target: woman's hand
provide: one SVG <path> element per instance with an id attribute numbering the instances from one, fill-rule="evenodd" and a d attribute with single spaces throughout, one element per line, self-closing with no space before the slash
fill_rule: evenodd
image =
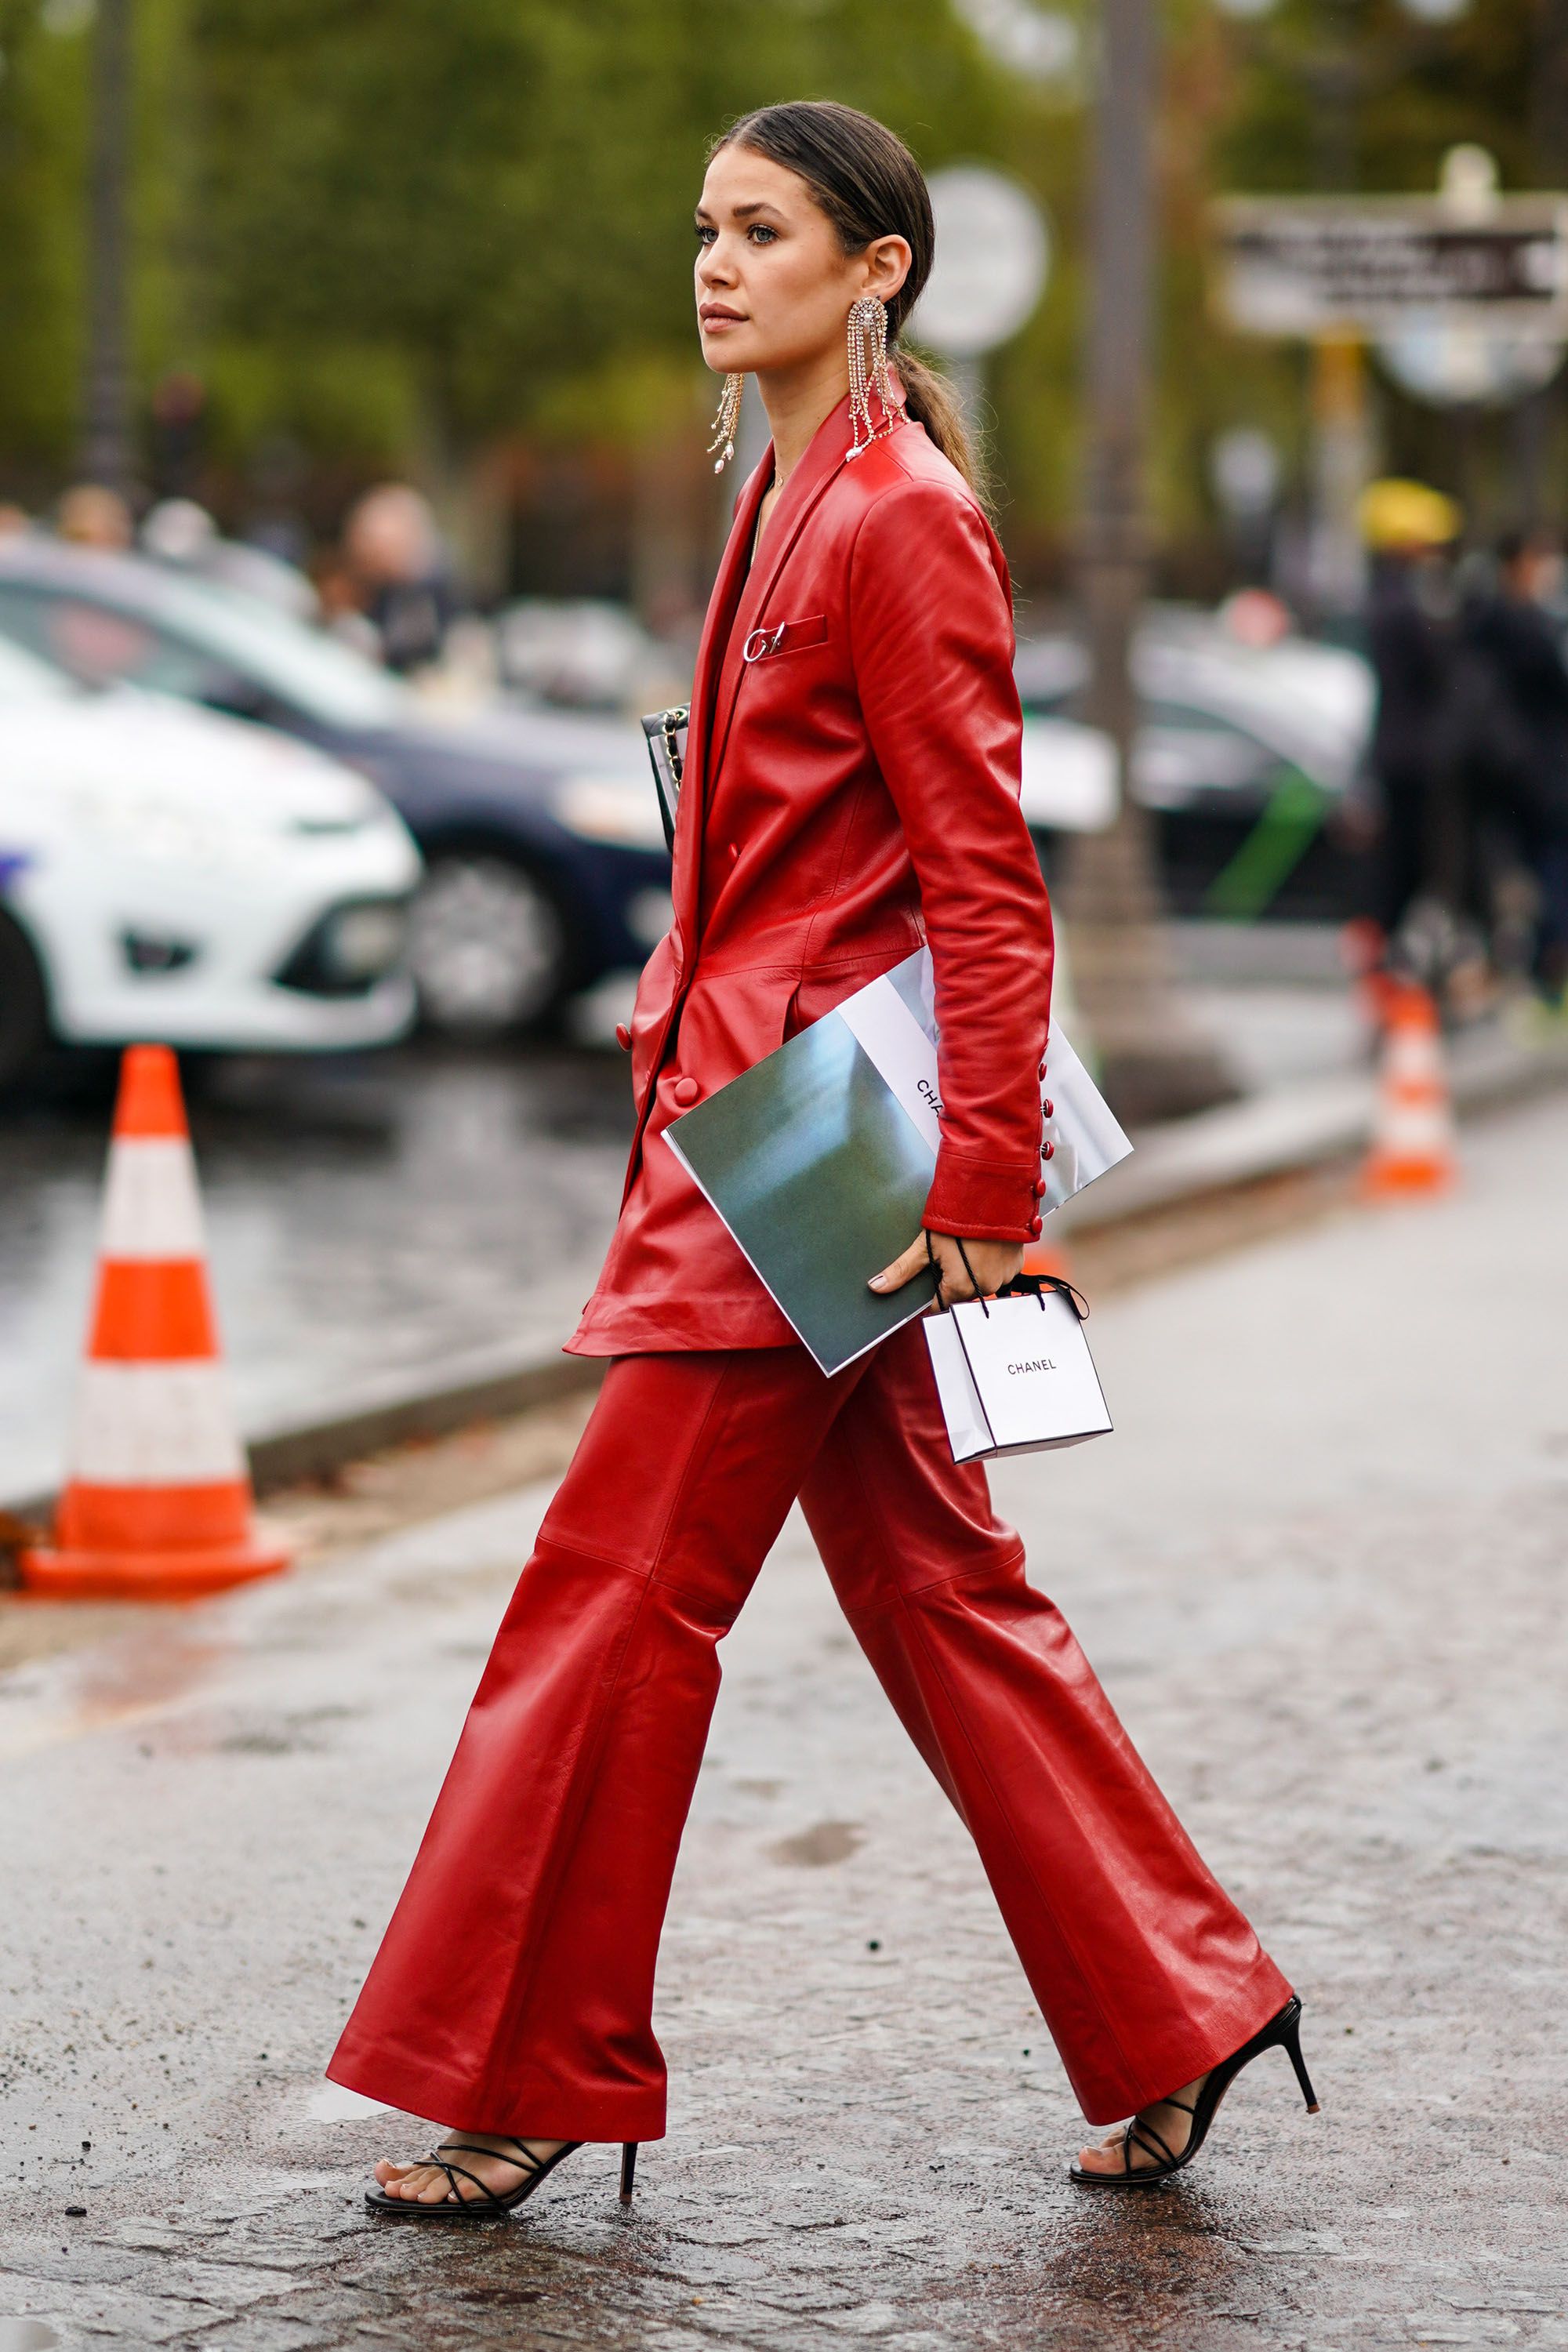
<path id="1" fill-rule="evenodd" d="M 943 1307 L 981 1295 L 991 1296 L 1021 1271 L 1024 1245 L 1016 1243 L 965 1238 L 963 1246 L 979 1288 L 978 1295 L 965 1271 L 958 1240 L 941 1234 L 921 1234 L 899 1258 L 868 1283 L 872 1291 L 885 1294 L 900 1290 L 933 1263 L 942 1276 L 936 1299 Z"/>

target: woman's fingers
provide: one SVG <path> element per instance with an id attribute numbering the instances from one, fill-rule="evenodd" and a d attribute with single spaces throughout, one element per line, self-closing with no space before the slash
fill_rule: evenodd
<path id="1" fill-rule="evenodd" d="M 919 1274 L 933 1267 L 939 1278 L 938 1300 L 944 1306 L 994 1294 L 1018 1273 L 1023 1259 L 1022 1244 L 974 1239 L 963 1244 L 944 1234 L 924 1233 L 889 1265 L 870 1280 L 868 1287 L 884 1295 L 902 1288 Z"/>
<path id="2" fill-rule="evenodd" d="M 892 1292 L 903 1287 L 930 1264 L 923 1234 L 883 1271 L 869 1280 L 868 1287 L 879 1293 Z"/>
<path id="3" fill-rule="evenodd" d="M 938 1303 L 946 1306 L 993 1294 L 1017 1275 L 1024 1258 L 1021 1244 L 971 1239 L 965 1244 L 942 1234 L 922 1234 L 893 1264 L 870 1280 L 869 1288 L 883 1293 L 897 1291 L 929 1267 L 933 1267 L 939 1278 Z"/>

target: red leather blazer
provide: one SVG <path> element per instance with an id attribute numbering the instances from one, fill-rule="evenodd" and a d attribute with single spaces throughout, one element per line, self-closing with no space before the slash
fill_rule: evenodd
<path id="1" fill-rule="evenodd" d="M 670 1121 L 929 939 L 941 1034 L 942 1145 L 923 1223 L 947 1234 L 1024 1241 L 1038 1231 L 1039 1070 L 1047 1026 L 1053 940 L 1047 898 L 1018 802 L 1021 721 L 1012 667 L 1014 635 L 1005 559 L 972 491 L 916 422 L 904 420 L 852 463 L 847 400 L 825 420 L 782 493 L 748 574 L 747 554 L 773 467 L 771 449 L 742 491 L 700 641 L 674 854 L 672 927 L 644 969 L 630 1029 L 637 1121 L 621 1217 L 603 1273 L 569 1349 L 582 1354 L 784 1345 L 795 1336 L 660 1135 Z"/>

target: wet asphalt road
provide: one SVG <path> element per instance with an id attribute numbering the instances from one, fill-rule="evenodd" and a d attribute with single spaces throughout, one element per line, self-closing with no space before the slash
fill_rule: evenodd
<path id="1" fill-rule="evenodd" d="M 561 1046 L 468 1054 L 417 1046 L 365 1058 L 236 1061 L 199 1076 L 189 1102 L 222 1334 L 241 1421 L 247 1432 L 342 1412 L 368 1382 L 452 1367 L 501 1348 L 544 1356 L 562 1343 L 588 1294 L 618 1208 L 632 1117 L 625 1055 Z M 0 1496 L 36 1492 L 58 1477 L 90 1292 L 113 1073 L 73 1072 L 70 1084 L 0 1111 Z"/>
<path id="2" fill-rule="evenodd" d="M 1105 1304 L 1092 1328 L 1118 1434 L 1067 1455 L 1002 1465 L 995 1488 L 1194 1833 L 1302 1992 L 1323 2115 L 1307 2118 L 1278 2055 L 1242 2079 L 1201 2162 L 1182 2183 L 1131 2205 L 1072 2191 L 1060 2168 L 1079 2137 L 1069 2097 L 962 1832 L 899 1732 L 840 1622 L 799 1525 L 791 1525 L 726 1651 L 726 1683 L 679 1876 L 661 1974 L 659 2027 L 674 2074 L 670 2138 L 647 2150 L 631 2217 L 616 2206 L 612 2152 L 584 2150 L 514 2225 L 437 2241 L 363 2215 L 358 2189 L 374 2152 L 424 2145 L 422 2124 L 357 2112 L 318 2074 L 397 1887 L 547 1490 L 536 1487 L 426 1525 L 328 1568 L 145 1626 L 131 1642 L 22 1670 L 0 1684 L 1 1836 L 11 1897 L 0 1924 L 0 2138 L 9 2192 L 0 2269 L 1 2348 L 115 2343 L 278 2352 L 350 2347 L 563 2347 L 791 2352 L 864 2340 L 917 2352 L 985 2346 L 1345 2352 L 1415 2344 L 1568 2345 L 1562 1973 L 1568 1747 L 1563 1737 L 1568 1398 L 1562 1365 L 1568 1106 L 1557 1101 L 1471 1129 L 1464 1195 L 1440 1207 L 1352 1213 Z"/>
<path id="3" fill-rule="evenodd" d="M 612 1043 L 465 1052 L 417 1045 L 371 1057 L 236 1061 L 200 1072 L 189 1106 L 205 1199 L 215 1295 L 240 1420 L 247 1433 L 339 1414 L 384 1384 L 406 1387 L 490 1369 L 497 1356 L 546 1357 L 562 1345 L 593 1285 L 618 1210 L 631 1117 L 626 1058 Z M 92 1279 L 103 1159 L 112 1103 L 112 1066 L 106 1062 L 0 1108 L 0 1498 L 38 1494 L 58 1482 Z M 1274 1085 L 1355 1058 L 1361 1035 L 1343 992 L 1332 986 L 1258 986 L 1209 989 L 1198 1010 L 1226 1039 L 1249 1085 Z M 630 994 L 594 1006 L 595 1023 L 606 1037 Z"/>

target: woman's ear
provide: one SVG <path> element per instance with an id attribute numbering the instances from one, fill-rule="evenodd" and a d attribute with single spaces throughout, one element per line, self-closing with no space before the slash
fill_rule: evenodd
<path id="1" fill-rule="evenodd" d="M 862 291 L 877 296 L 885 303 L 889 303 L 904 283 L 912 261 L 912 252 L 909 242 L 901 236 L 890 235 L 872 240 L 865 251 L 866 278 Z"/>

